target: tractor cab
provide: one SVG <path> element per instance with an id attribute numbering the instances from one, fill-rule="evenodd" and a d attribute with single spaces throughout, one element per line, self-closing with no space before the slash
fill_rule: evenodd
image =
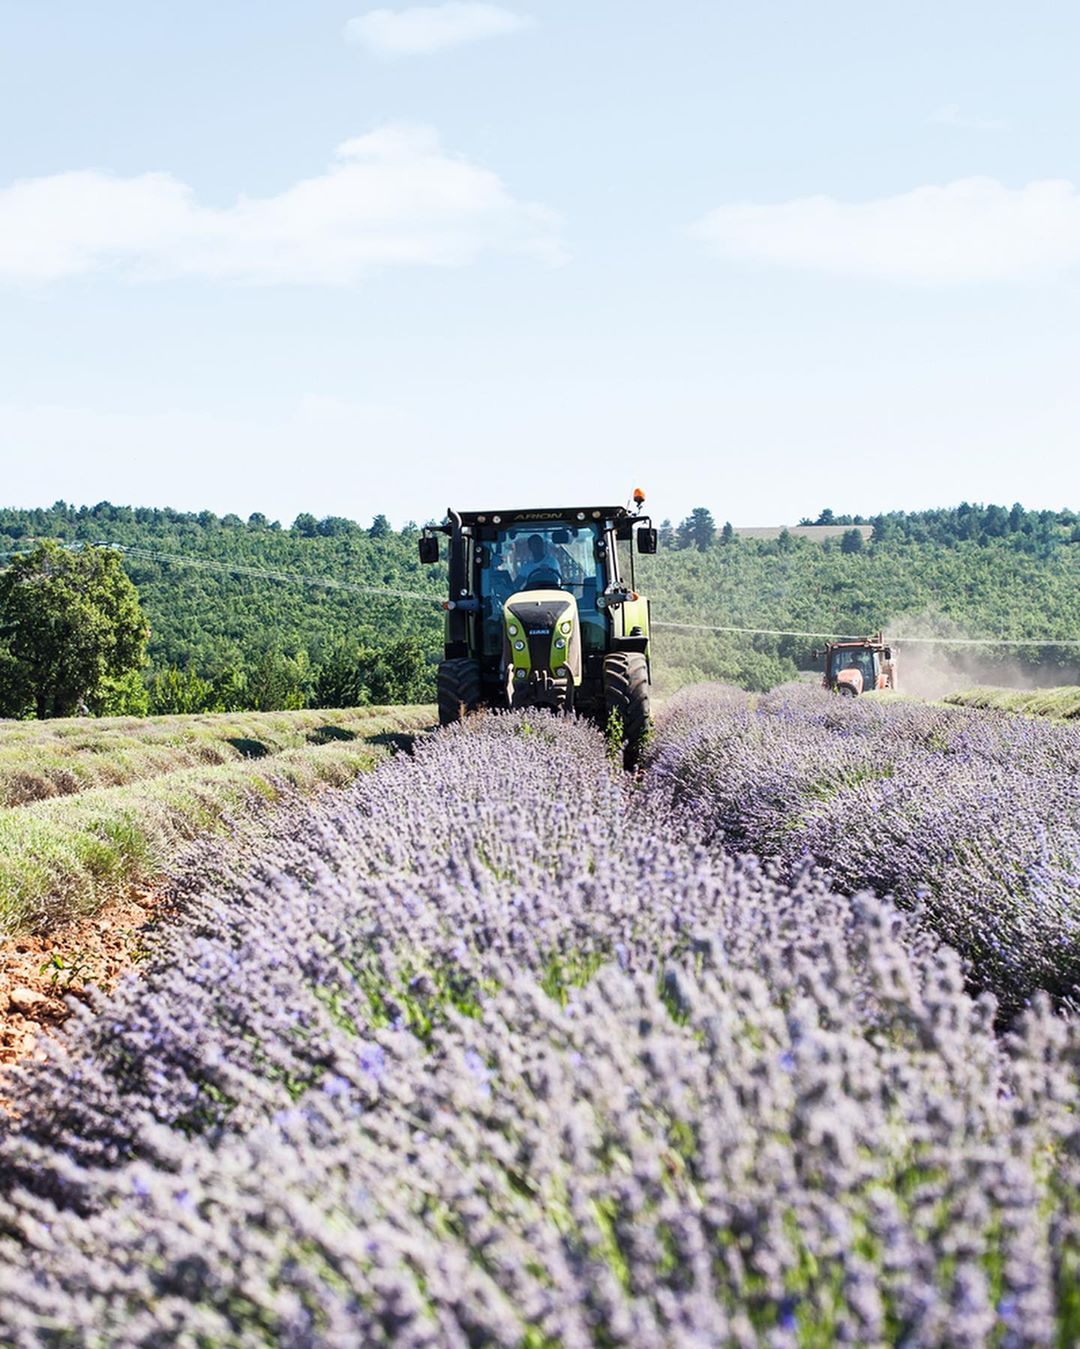
<path id="1" fill-rule="evenodd" d="M 649 659 L 649 603 L 635 588 L 635 552 L 655 553 L 657 536 L 648 517 L 641 514 L 644 496 L 636 493 L 637 510 L 612 506 L 476 512 L 448 511 L 445 522 L 425 527 L 419 545 L 422 562 L 440 559 L 440 533 L 448 538 L 449 597 L 446 602 L 445 650 L 438 677 L 440 720 L 445 724 L 478 707 L 546 706 L 554 710 L 576 710 L 606 723 L 614 710 L 621 716 L 624 730 L 636 741 L 643 735 L 648 713 Z"/>

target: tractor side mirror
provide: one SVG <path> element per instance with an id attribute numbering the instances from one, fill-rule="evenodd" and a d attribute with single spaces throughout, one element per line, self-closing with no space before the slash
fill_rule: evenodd
<path id="1" fill-rule="evenodd" d="M 419 559 L 422 564 L 433 564 L 439 562 L 439 545 L 438 538 L 433 535 L 422 535 L 418 541 L 418 547 Z"/>
<path id="2" fill-rule="evenodd" d="M 650 555 L 657 553 L 658 541 L 658 532 L 656 528 L 650 527 L 644 527 L 636 530 L 637 551 L 642 554 Z"/>

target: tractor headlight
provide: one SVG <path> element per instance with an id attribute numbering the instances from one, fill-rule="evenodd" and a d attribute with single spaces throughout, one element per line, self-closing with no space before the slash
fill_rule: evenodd
<path id="1" fill-rule="evenodd" d="M 525 679 L 526 675 L 526 671 L 522 669 L 515 670 L 515 679 L 520 680 Z"/>
<path id="2" fill-rule="evenodd" d="M 569 678 L 571 674 L 570 668 L 565 665 L 559 667 L 556 673 L 559 678 Z"/>
<path id="3" fill-rule="evenodd" d="M 566 644 L 564 638 L 557 638 L 554 644 L 557 649 L 564 649 Z"/>
<path id="4" fill-rule="evenodd" d="M 561 622 L 560 629 L 563 634 L 569 634 L 572 629 L 572 624 L 569 620 Z"/>
<path id="5" fill-rule="evenodd" d="M 508 632 L 510 636 L 517 636 L 518 632 L 518 627 L 514 624 L 509 624 L 508 627 Z"/>
<path id="6" fill-rule="evenodd" d="M 524 641 L 519 640 L 514 643 L 515 650 L 519 651 L 523 651 L 525 647 Z"/>

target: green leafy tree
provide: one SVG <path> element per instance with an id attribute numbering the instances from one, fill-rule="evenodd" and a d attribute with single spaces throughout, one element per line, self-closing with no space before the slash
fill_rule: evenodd
<path id="1" fill-rule="evenodd" d="M 318 672 L 312 702 L 317 707 L 345 707 L 372 704 L 384 705 L 430 702 L 434 696 L 433 670 L 425 643 L 416 637 L 403 637 L 377 649 L 339 645 L 331 651 Z"/>
<path id="2" fill-rule="evenodd" d="M 36 715 L 39 719 L 73 715 L 83 706 L 99 705 L 144 663 L 148 630 L 135 587 L 125 573 L 119 553 L 93 546 L 71 551 L 50 540 L 14 560 L 0 577 L 0 714 L 10 716 Z"/>
<path id="3" fill-rule="evenodd" d="M 379 651 L 367 677 L 367 684 L 370 701 L 377 704 L 406 704 L 427 702 L 435 698 L 432 671 L 424 643 L 415 637 L 404 637 L 388 644 Z"/>
<path id="4" fill-rule="evenodd" d="M 301 650 L 291 657 L 274 647 L 265 651 L 248 676 L 248 707 L 254 710 L 267 711 L 298 709 L 308 705 L 313 681 L 313 674 L 306 650 Z"/>
<path id="5" fill-rule="evenodd" d="M 133 669 L 120 677 L 106 676 L 98 692 L 87 700 L 90 709 L 96 716 L 120 716 L 143 717 L 150 713 L 150 693 L 141 669 Z"/>
<path id="6" fill-rule="evenodd" d="M 150 708 L 154 715 L 199 713 L 215 709 L 214 687 L 210 682 L 201 678 L 194 670 L 181 670 L 173 666 L 155 675 L 149 682 Z"/>
<path id="7" fill-rule="evenodd" d="M 865 542 L 862 532 L 858 529 L 852 528 L 843 534 L 840 545 L 842 553 L 858 553 L 863 551 Z"/>
<path id="8" fill-rule="evenodd" d="M 346 643 L 341 643 L 334 647 L 327 655 L 318 671 L 313 698 L 314 705 L 321 708 L 338 708 L 360 706 L 365 700 L 365 694 L 363 673 L 365 653 Z"/>
<path id="9" fill-rule="evenodd" d="M 248 709 L 249 699 L 246 674 L 243 669 L 233 665 L 219 670 L 212 678 L 213 698 L 210 710 L 232 712 Z"/>

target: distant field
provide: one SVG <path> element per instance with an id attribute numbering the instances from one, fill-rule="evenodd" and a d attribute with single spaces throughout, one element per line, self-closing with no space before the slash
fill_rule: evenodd
<path id="1" fill-rule="evenodd" d="M 1080 687 L 1062 687 L 1031 691 L 1023 691 L 986 687 L 978 687 L 949 695 L 943 700 L 949 704 L 981 709 L 990 709 L 1060 719 L 1080 719 Z"/>
<path id="2" fill-rule="evenodd" d="M 44 930 L 75 915 L 91 913 L 124 888 L 149 882 L 161 874 L 177 849 L 201 835 L 230 831 L 257 817 L 262 807 L 292 793 L 309 794 L 325 786 L 345 785 L 409 735 L 432 724 L 434 710 L 422 707 L 180 716 L 144 719 L 63 720 L 47 723 L 0 723 L 0 938 L 25 929 Z"/>
<path id="3" fill-rule="evenodd" d="M 775 540 L 785 533 L 793 537 L 804 538 L 814 542 L 822 542 L 827 539 L 839 538 L 854 529 L 868 542 L 873 534 L 873 525 L 842 525 L 753 526 L 749 527 L 734 527 L 734 533 L 740 538 L 764 540 Z"/>
<path id="4" fill-rule="evenodd" d="M 0 807 L 10 807 L 155 778 L 186 769 L 203 768 L 278 755 L 284 751 L 336 741 L 345 743 L 365 736 L 373 721 L 385 719 L 388 709 L 367 707 L 353 709 L 99 719 L 72 718 L 41 722 L 0 721 Z"/>

